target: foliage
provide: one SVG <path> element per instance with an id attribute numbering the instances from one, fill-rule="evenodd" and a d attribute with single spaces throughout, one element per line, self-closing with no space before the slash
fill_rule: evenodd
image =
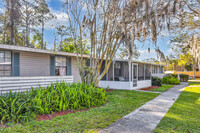
<path id="1" fill-rule="evenodd" d="M 179 55 L 178 64 L 180 66 L 190 65 L 193 64 L 193 59 L 192 61 L 193 57 L 188 53 L 186 54 Z"/>
<path id="2" fill-rule="evenodd" d="M 10 127 L 0 130 L 0 132 L 8 133 L 19 132 L 28 132 L 33 133 L 46 132 L 44 133 L 53 132 L 83 132 L 87 133 L 90 129 L 99 130 L 105 128 L 122 117 L 126 115 L 144 104 L 150 100 L 154 99 L 155 97 L 159 95 L 160 94 L 154 93 L 140 92 L 136 91 L 124 90 L 114 90 L 110 92 L 107 92 L 108 102 L 103 106 L 96 108 L 92 108 L 87 111 L 83 111 L 69 114 L 62 116 L 58 116 L 50 120 L 46 121 L 33 121 L 26 125 L 17 124 L 11 127 Z"/>
<path id="3" fill-rule="evenodd" d="M 173 87 L 173 85 L 163 85 L 159 88 L 151 89 L 149 90 L 151 91 L 164 92 L 168 90 L 168 89 Z"/>
<path id="4" fill-rule="evenodd" d="M 136 42 L 143 42 L 147 41 L 149 44 L 153 43 L 158 56 L 162 59 L 164 58 L 164 53 L 160 51 L 159 47 L 156 45 L 157 41 L 157 37 L 162 30 L 169 28 L 171 16 L 172 18 L 180 8 L 176 8 L 182 5 L 181 4 L 180 0 L 170 1 L 165 0 L 157 2 L 158 1 L 144 0 L 146 1 L 140 0 L 129 1 L 125 0 L 110 0 L 96 1 L 90 0 L 86 1 L 82 0 L 77 0 L 75 1 L 67 1 L 65 4 L 69 20 L 69 29 L 71 29 L 70 34 L 71 38 L 76 42 L 81 38 L 88 38 L 90 42 L 90 60 L 88 64 L 89 67 L 85 67 L 85 63 L 81 52 L 81 57 L 77 59 L 77 64 L 80 74 L 81 78 L 83 82 L 92 83 L 93 81 L 97 87 L 99 82 L 105 75 L 108 71 L 114 58 L 120 47 L 123 45 L 128 56 L 129 66 L 134 55 L 135 45 Z M 85 71 L 89 71 L 89 73 L 85 74 Z M 150 44 L 148 50 L 150 53 Z M 82 45 L 82 41 L 80 41 L 80 45 Z M 75 46 L 79 43 L 74 43 Z"/>
<path id="5" fill-rule="evenodd" d="M 32 36 L 31 46 L 36 48 L 41 49 L 42 47 L 42 35 L 40 33 L 36 33 L 36 34 Z M 44 44 L 44 49 L 46 49 L 46 41 Z"/>
<path id="6" fill-rule="evenodd" d="M 158 77 L 152 77 L 152 86 L 162 86 L 162 79 Z"/>
<path id="7" fill-rule="evenodd" d="M 187 82 L 189 78 L 189 75 L 185 74 L 181 74 L 179 75 L 180 77 L 180 81 L 183 82 Z"/>
<path id="8" fill-rule="evenodd" d="M 199 111 L 200 106 L 199 102 L 200 91 L 200 87 L 187 87 L 181 94 L 177 100 L 169 110 L 165 116 L 158 125 L 156 129 L 155 128 L 154 133 L 167 133 L 171 132 L 176 133 L 197 133 L 199 132 L 200 122 L 199 124 L 200 114 L 200 109 Z"/>
<path id="9" fill-rule="evenodd" d="M 84 54 L 89 54 L 89 49 L 90 49 L 87 45 L 87 40 L 83 41 L 86 43 L 82 43 L 80 47 L 80 45 L 75 45 L 77 46 L 75 49 L 74 40 L 73 42 L 72 38 L 68 38 L 66 39 L 59 44 L 62 45 L 58 47 L 62 47 L 61 51 L 69 52 L 72 53 L 76 53 L 80 54 L 82 52 Z"/>
<path id="10" fill-rule="evenodd" d="M 178 75 L 176 74 L 168 74 L 164 75 L 167 77 L 171 77 L 178 78 Z"/>
<path id="11" fill-rule="evenodd" d="M 179 78 L 172 77 L 168 76 L 170 77 L 164 76 L 166 77 L 163 77 L 162 83 L 165 84 L 179 85 L 180 83 L 181 82 L 177 79 Z"/>
<path id="12" fill-rule="evenodd" d="M 82 109 L 89 108 L 93 106 L 99 106 L 105 104 L 107 98 L 105 90 L 102 88 L 96 88 L 92 86 L 94 85 L 88 85 L 79 83 L 75 84 L 75 83 L 71 84 L 63 82 L 62 83 L 50 84 L 52 85 L 45 88 L 38 87 L 40 88 L 38 88 L 25 91 L 27 92 L 12 93 L 11 91 L 5 95 L 0 96 L 0 109 L 1 111 L 0 116 L 1 122 L 9 121 L 18 122 L 27 122 L 34 118 L 35 118 L 36 114 L 47 114 L 52 113 L 55 111 L 60 111 L 68 109 Z"/>

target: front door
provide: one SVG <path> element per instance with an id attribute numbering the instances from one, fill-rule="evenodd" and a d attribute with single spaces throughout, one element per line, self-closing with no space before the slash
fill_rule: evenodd
<path id="1" fill-rule="evenodd" d="M 132 70 L 132 76 L 133 78 L 132 77 L 133 87 L 137 87 L 138 75 L 138 64 L 133 64 L 132 67 L 133 65 Z"/>

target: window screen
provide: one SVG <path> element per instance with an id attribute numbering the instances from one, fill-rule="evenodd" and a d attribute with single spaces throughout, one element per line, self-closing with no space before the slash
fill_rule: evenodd
<path id="1" fill-rule="evenodd" d="M 116 62 L 115 65 L 115 75 L 117 76 L 121 76 L 121 63 L 120 62 Z"/>
<path id="2" fill-rule="evenodd" d="M 155 73 L 155 66 L 152 66 L 152 73 Z"/>
<path id="3" fill-rule="evenodd" d="M 11 64 L 12 66 L 11 59 L 11 52 L 9 51 L 0 51 L 0 76 L 11 76 Z"/>
<path id="4" fill-rule="evenodd" d="M 158 73 L 158 66 L 155 66 L 155 72 L 153 73 Z"/>
<path id="5" fill-rule="evenodd" d="M 144 80 L 144 64 L 139 64 L 138 67 L 138 80 Z"/>
<path id="6" fill-rule="evenodd" d="M 145 66 L 145 80 L 150 80 L 151 76 L 151 65 L 147 64 Z"/>
<path id="7" fill-rule="evenodd" d="M 160 69 L 160 73 L 163 73 L 163 66 L 161 66 Z"/>

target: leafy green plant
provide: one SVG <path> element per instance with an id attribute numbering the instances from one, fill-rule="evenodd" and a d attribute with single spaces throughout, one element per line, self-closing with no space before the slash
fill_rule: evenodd
<path id="1" fill-rule="evenodd" d="M 161 88 L 162 84 L 162 79 L 157 77 L 152 77 L 152 86 L 160 86 Z"/>
<path id="2" fill-rule="evenodd" d="M 82 109 L 89 108 L 93 106 L 99 106 L 104 105 L 107 99 L 106 92 L 107 91 L 103 88 L 96 88 L 92 85 L 83 84 L 79 83 L 75 84 L 75 83 L 70 84 L 65 82 L 59 83 L 58 82 L 54 84 L 53 83 L 49 86 L 45 88 L 39 87 L 35 89 L 27 90 L 26 92 L 12 93 L 11 91 L 5 95 L 0 96 L 0 119 L 2 123 L 6 121 L 9 122 L 9 121 L 18 122 L 27 122 L 35 118 L 37 114 L 47 114 L 52 113 L 56 111 L 60 111 L 68 109 Z"/>
<path id="3" fill-rule="evenodd" d="M 185 74 L 181 74 L 179 75 L 180 77 L 180 81 L 183 82 L 187 82 L 189 78 L 189 75 Z"/>
<path id="4" fill-rule="evenodd" d="M 167 84 L 178 85 L 180 84 L 180 82 L 177 78 L 168 76 L 163 77 L 163 81 L 162 79 L 163 84 Z"/>
<path id="5" fill-rule="evenodd" d="M 176 74 L 166 74 L 165 77 L 171 77 L 178 78 L 178 75 Z"/>

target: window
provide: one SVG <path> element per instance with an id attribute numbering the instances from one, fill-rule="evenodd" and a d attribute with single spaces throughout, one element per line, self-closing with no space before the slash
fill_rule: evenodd
<path id="1" fill-rule="evenodd" d="M 11 58 L 11 52 L 9 51 L 0 51 L 0 76 L 11 76 L 11 65 L 12 67 Z"/>
<path id="2" fill-rule="evenodd" d="M 66 61 L 66 57 L 58 56 L 56 56 L 55 59 L 55 75 L 58 76 L 65 76 L 66 74 L 67 65 Z"/>
<path id="3" fill-rule="evenodd" d="M 138 67 L 138 80 L 144 80 L 144 64 L 139 64 Z"/>
<path id="4" fill-rule="evenodd" d="M 117 76 L 121 76 L 121 63 L 120 62 L 116 62 L 115 67 L 115 75 Z"/>
<path id="5" fill-rule="evenodd" d="M 155 70 L 154 73 L 158 73 L 158 66 L 155 66 Z"/>
<path id="6" fill-rule="evenodd" d="M 151 78 L 151 65 L 147 64 L 145 66 L 145 80 L 150 80 Z"/>
<path id="7" fill-rule="evenodd" d="M 163 73 L 163 67 L 161 65 L 159 68 L 159 73 Z"/>
<path id="8" fill-rule="evenodd" d="M 155 73 L 155 66 L 152 66 L 152 73 Z"/>

